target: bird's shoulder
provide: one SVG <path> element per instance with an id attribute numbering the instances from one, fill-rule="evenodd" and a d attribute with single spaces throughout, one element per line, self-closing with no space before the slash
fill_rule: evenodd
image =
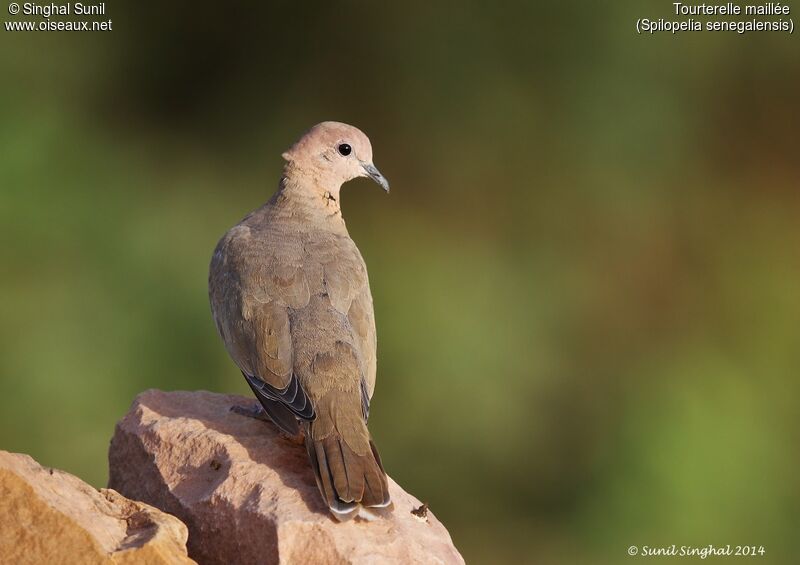
<path id="1" fill-rule="evenodd" d="M 275 212 L 267 205 L 250 214 L 225 234 L 218 243 L 212 258 L 209 281 L 211 290 L 225 286 L 241 294 L 244 307 L 249 301 L 264 302 L 276 300 L 282 305 L 296 309 L 305 307 L 313 295 L 325 295 L 332 307 L 341 313 L 347 313 L 355 298 L 368 291 L 368 275 L 363 258 L 355 243 L 346 232 L 336 232 L 307 225 Z"/>
<path id="2" fill-rule="evenodd" d="M 354 241 L 347 235 L 327 233 L 310 234 L 305 247 L 308 264 L 312 266 L 313 286 L 315 291 L 327 296 L 333 308 L 339 312 L 347 314 L 354 300 L 367 289 L 369 284 L 366 264 Z"/>

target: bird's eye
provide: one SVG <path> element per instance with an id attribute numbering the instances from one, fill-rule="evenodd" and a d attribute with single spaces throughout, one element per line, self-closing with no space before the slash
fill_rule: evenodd
<path id="1" fill-rule="evenodd" d="M 346 156 L 350 155 L 352 151 L 352 149 L 350 145 L 345 143 L 341 143 L 343 144 L 338 145 L 338 151 L 341 155 Z"/>

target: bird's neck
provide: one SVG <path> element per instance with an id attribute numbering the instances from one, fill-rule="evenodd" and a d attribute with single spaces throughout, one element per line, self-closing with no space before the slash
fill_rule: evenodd
<path id="1" fill-rule="evenodd" d="M 284 170 L 279 186 L 279 190 L 276 196 L 292 210 L 292 214 L 297 216 L 301 219 L 317 223 L 321 222 L 334 231 L 347 231 L 341 214 L 340 195 L 341 182 L 335 182 L 317 173 L 306 171 L 287 164 Z"/>

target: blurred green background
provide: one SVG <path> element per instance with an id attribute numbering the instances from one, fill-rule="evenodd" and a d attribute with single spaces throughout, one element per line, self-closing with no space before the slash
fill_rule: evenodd
<path id="1" fill-rule="evenodd" d="M 218 237 L 274 192 L 282 165 L 280 153 L 313 123 L 332 118 L 358 125 L 372 138 L 376 162 L 393 185 L 389 198 L 364 179 L 344 189 L 344 217 L 369 266 L 379 334 L 378 382 L 370 424 L 390 475 L 434 509 L 469 563 L 620 563 L 629 545 L 764 545 L 763 563 L 796 563 L 799 521 L 800 267 L 800 46 L 787 34 L 636 36 L 635 18 L 668 16 L 671 2 L 609 3 L 261 3 L 133 2 L 107 5 L 115 31 L 108 33 L 0 33 L 0 449 L 22 452 L 102 486 L 107 478 L 106 451 L 114 426 L 138 392 L 148 388 L 250 392 L 217 338 L 207 303 L 207 266 Z"/>

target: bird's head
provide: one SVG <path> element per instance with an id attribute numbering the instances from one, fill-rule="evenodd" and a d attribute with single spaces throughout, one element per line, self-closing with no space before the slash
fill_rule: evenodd
<path id="1" fill-rule="evenodd" d="M 372 159 L 372 148 L 368 137 L 358 128 L 339 122 L 327 121 L 315 125 L 282 155 L 291 168 L 337 192 L 343 183 L 358 177 L 369 177 L 377 183 L 388 193 L 389 185 L 387 180 L 374 165 Z"/>

